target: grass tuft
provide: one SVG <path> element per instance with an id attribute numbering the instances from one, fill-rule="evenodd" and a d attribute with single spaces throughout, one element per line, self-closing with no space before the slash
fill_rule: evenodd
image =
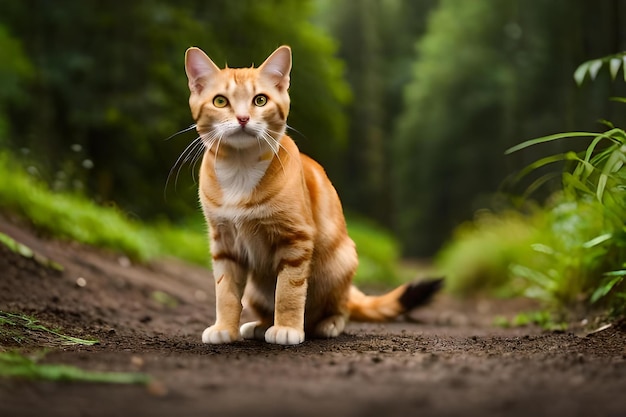
<path id="1" fill-rule="evenodd" d="M 10 250 L 26 258 L 34 259 L 35 261 L 44 266 L 59 271 L 63 271 L 64 267 L 58 263 L 40 254 L 35 252 L 29 247 L 21 243 L 16 241 L 12 238 L 5 234 L 0 232 L 0 243 L 6 247 Z"/>
<path id="2" fill-rule="evenodd" d="M 25 333 L 23 331 L 33 331 L 46 333 L 52 335 L 64 345 L 82 345 L 91 346 L 100 342 L 96 340 L 83 339 L 63 334 L 59 331 L 51 329 L 39 323 L 36 319 L 26 315 L 21 314 L 17 314 L 0 311 L 0 332 L 5 328 L 11 329 L 8 331 L 15 340 L 16 335 Z"/>
<path id="3" fill-rule="evenodd" d="M 140 384 L 145 385 L 149 383 L 151 379 L 148 375 L 140 373 L 106 372 L 97 372 L 84 370 L 77 367 L 61 364 L 43 364 L 38 362 L 39 358 L 28 357 L 16 352 L 0 352 L 0 377 L 18 378 L 32 380 L 65 381 L 73 381 L 116 384 Z"/>

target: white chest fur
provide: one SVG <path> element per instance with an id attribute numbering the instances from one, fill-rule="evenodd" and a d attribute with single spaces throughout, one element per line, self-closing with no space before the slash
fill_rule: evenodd
<path id="1" fill-rule="evenodd" d="M 271 158 L 261 158 L 260 152 L 252 152 L 248 151 L 236 151 L 227 158 L 216 161 L 215 168 L 216 175 L 223 193 L 223 204 L 227 206 L 237 204 L 248 198 L 260 182 L 271 162 Z"/>

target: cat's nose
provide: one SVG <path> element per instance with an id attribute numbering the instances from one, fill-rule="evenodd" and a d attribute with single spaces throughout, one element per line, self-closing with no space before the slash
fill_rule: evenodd
<path id="1" fill-rule="evenodd" d="M 250 118 L 249 116 L 237 116 L 238 123 L 243 127 L 247 124 Z"/>

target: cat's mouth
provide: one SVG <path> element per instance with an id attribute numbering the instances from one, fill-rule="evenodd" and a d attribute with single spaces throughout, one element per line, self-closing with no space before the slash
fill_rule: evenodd
<path id="1" fill-rule="evenodd" d="M 245 127 L 240 127 L 231 132 L 229 135 L 224 137 L 224 143 L 237 148 L 246 148 L 250 146 L 258 144 L 258 136 L 252 129 Z"/>
<path id="2" fill-rule="evenodd" d="M 239 126 L 231 132 L 231 136 L 240 140 L 249 139 L 253 138 L 255 140 L 262 136 L 258 129 L 256 129 L 248 124 L 244 126 Z"/>
<path id="3" fill-rule="evenodd" d="M 253 132 L 249 129 L 247 125 L 243 126 L 240 126 L 239 131 L 249 135 L 251 136 L 255 136 Z"/>

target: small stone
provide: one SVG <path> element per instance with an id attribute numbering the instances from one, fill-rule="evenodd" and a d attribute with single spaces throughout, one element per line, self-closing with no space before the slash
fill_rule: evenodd
<path id="1" fill-rule="evenodd" d="M 208 297 L 205 291 L 197 289 L 194 293 L 194 298 L 198 301 L 202 302 L 207 300 L 208 298 Z"/>
<path id="2" fill-rule="evenodd" d="M 120 266 L 127 268 L 131 266 L 132 264 L 129 258 L 125 256 L 121 256 L 118 258 L 118 262 Z"/>
<path id="3" fill-rule="evenodd" d="M 132 356 L 131 359 L 131 365 L 135 367 L 135 368 L 139 368 L 143 367 L 144 363 L 144 361 L 141 357 L 137 356 Z"/>
<path id="4" fill-rule="evenodd" d="M 81 288 L 86 286 L 87 284 L 87 283 L 86 279 L 82 277 L 78 277 L 76 280 L 76 285 Z"/>
<path id="5" fill-rule="evenodd" d="M 153 380 L 147 385 L 147 389 L 148 393 L 154 396 L 161 397 L 167 395 L 168 391 L 166 386 L 162 382 Z"/>

